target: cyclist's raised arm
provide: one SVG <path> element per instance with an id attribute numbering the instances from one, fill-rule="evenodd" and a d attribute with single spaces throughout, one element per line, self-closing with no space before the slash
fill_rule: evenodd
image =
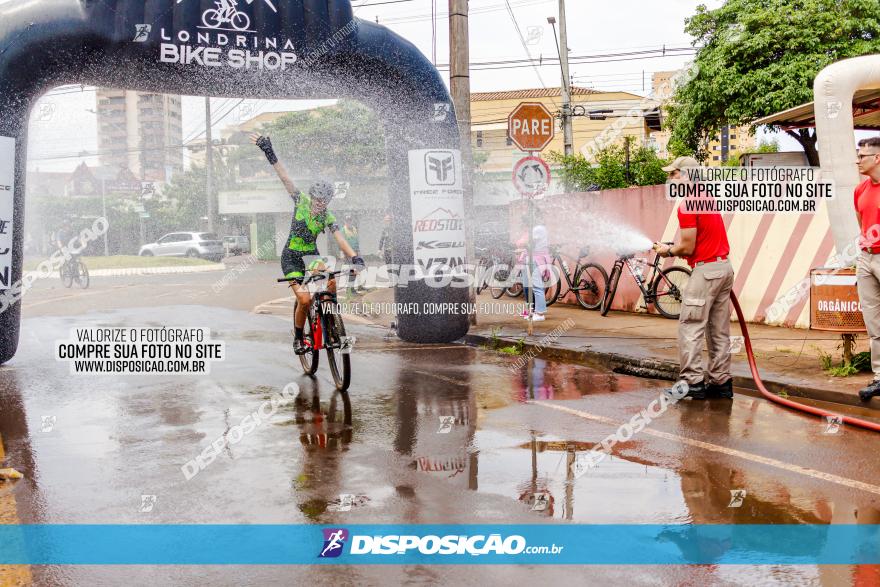
<path id="1" fill-rule="evenodd" d="M 263 151 L 269 162 L 275 170 L 290 196 L 295 199 L 299 196 L 300 191 L 294 183 L 283 164 L 278 159 L 274 151 L 271 141 L 268 137 L 252 133 L 250 136 L 250 141 Z"/>

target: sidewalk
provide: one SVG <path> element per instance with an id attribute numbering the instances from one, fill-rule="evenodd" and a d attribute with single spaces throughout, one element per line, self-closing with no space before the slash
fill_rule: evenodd
<path id="1" fill-rule="evenodd" d="M 606 367 L 620 373 L 674 380 L 678 372 L 677 322 L 656 315 L 614 312 L 603 318 L 598 312 L 584 310 L 577 306 L 557 304 L 548 309 L 546 321 L 534 324 L 534 335 L 526 336 L 527 322 L 518 316 L 523 300 L 506 297 L 496 301 L 485 293 L 478 297 L 478 326 L 472 327 L 464 341 L 471 344 L 498 344 L 507 347 L 523 340 L 525 352 L 536 351 L 543 357 L 594 363 L 598 360 Z M 871 381 L 873 375 L 866 373 L 843 378 L 833 377 L 822 370 L 818 350 L 832 355 L 837 363 L 841 361 L 840 334 L 834 333 L 749 324 L 748 328 L 762 381 L 770 391 L 791 396 L 864 407 L 856 393 Z M 744 348 L 733 359 L 734 385 L 741 388 L 755 389 Z M 394 299 L 391 289 L 372 291 L 363 298 L 364 303 L 389 302 Z M 392 318 L 387 315 L 371 315 L 373 323 L 389 326 Z M 857 340 L 855 352 L 868 350 L 864 335 Z M 731 335 L 741 335 L 739 324 L 731 323 Z M 880 398 L 875 398 L 871 407 L 880 408 Z M 559 327 L 558 336 L 547 335 Z"/>

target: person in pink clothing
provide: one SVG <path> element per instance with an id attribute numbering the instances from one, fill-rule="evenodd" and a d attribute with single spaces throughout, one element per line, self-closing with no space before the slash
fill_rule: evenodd
<path id="1" fill-rule="evenodd" d="M 532 283 L 531 287 L 534 291 L 534 308 L 529 307 L 523 314 L 523 318 L 527 318 L 531 315 L 534 321 L 545 321 L 546 303 L 544 292 L 545 279 L 549 274 L 549 267 L 552 263 L 552 258 L 550 254 L 548 232 L 543 222 L 540 211 L 535 210 L 535 225 L 532 232 L 533 244 L 533 253 L 531 263 L 531 273 Z M 524 289 L 524 298 L 528 305 L 530 284 L 528 282 L 528 273 L 525 269 L 528 258 L 528 249 L 529 239 L 527 229 L 525 233 L 516 243 L 517 249 L 523 249 L 517 261 L 522 269 L 522 281 Z M 524 224 L 528 225 L 528 219 Z"/>

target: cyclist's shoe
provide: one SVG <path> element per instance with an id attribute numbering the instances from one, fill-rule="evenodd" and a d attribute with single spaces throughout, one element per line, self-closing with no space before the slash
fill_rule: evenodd
<path id="1" fill-rule="evenodd" d="M 720 384 L 709 384 L 706 388 L 706 397 L 711 398 L 733 399 L 733 394 L 732 377 L 724 383 Z"/>
<path id="2" fill-rule="evenodd" d="M 862 402 L 868 402 L 873 397 L 880 396 L 880 380 L 874 380 L 866 387 L 859 391 L 859 397 Z"/>
<path id="3" fill-rule="evenodd" d="M 295 355 L 303 355 L 310 351 L 306 345 L 303 339 L 298 339 L 294 339 L 293 347 Z"/>

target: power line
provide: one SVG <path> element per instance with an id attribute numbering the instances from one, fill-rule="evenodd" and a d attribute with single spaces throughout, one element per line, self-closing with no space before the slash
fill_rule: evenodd
<path id="1" fill-rule="evenodd" d="M 523 36 L 515 15 L 510 4 L 509 0 L 505 0 L 505 4 L 507 8 L 507 11 L 512 21 L 523 48 L 529 60 L 532 61 L 532 57 L 527 44 Z M 547 87 L 542 77 L 539 69 L 535 66 L 533 67 L 542 87 L 546 88 Z"/>

